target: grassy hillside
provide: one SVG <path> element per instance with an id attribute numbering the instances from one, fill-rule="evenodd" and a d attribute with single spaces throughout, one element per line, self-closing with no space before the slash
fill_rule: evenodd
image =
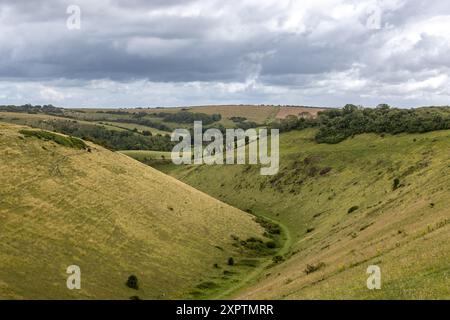
<path id="1" fill-rule="evenodd" d="M 229 294 L 241 298 L 284 298 L 288 299 L 309 298 L 388 298 L 425 299 L 450 297 L 450 211 L 449 207 L 450 189 L 450 131 L 439 131 L 423 134 L 378 135 L 363 134 L 334 145 L 318 144 L 313 139 L 316 131 L 304 130 L 281 134 L 281 146 L 280 173 L 271 177 L 260 176 L 257 166 L 238 165 L 216 166 L 175 166 L 171 164 L 160 164 L 157 168 L 167 172 L 187 183 L 241 209 L 272 217 L 286 227 L 290 234 L 291 246 L 284 261 L 265 271 L 246 288 Z M 368 265 L 379 265 L 382 275 L 382 290 L 370 291 L 366 286 Z"/>
<path id="2" fill-rule="evenodd" d="M 270 240 L 262 236 L 264 229 L 248 214 L 220 202 L 177 180 L 119 153 L 114 153 L 88 142 L 84 145 L 60 135 L 45 133 L 33 135 L 28 128 L 0 122 L 0 240 L 0 298 L 59 299 L 75 298 L 126 299 L 134 295 L 144 299 L 177 298 L 203 298 L 234 285 L 260 262 L 261 252 L 242 246 L 236 239 L 246 240 L 252 238 L 264 241 Z M 68 290 L 66 286 L 66 267 L 77 264 L 81 269 L 81 290 Z M 140 290 L 129 289 L 125 284 L 130 275 L 137 275 Z M 234 259 L 234 266 L 227 265 L 230 257 Z"/>

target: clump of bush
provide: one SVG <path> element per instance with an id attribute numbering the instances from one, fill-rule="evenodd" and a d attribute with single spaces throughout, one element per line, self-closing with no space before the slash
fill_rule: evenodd
<path id="1" fill-rule="evenodd" d="M 61 135 L 46 131 L 42 130 L 21 130 L 18 132 L 28 137 L 35 137 L 42 140 L 47 141 L 52 141 L 60 145 L 71 148 L 78 149 L 86 149 L 88 148 L 84 141 L 80 139 L 73 137 L 66 137 Z"/>
<path id="2" fill-rule="evenodd" d="M 331 167 L 326 167 L 322 169 L 319 173 L 321 176 L 328 174 L 332 169 Z"/>
<path id="3" fill-rule="evenodd" d="M 399 178 L 395 178 L 393 182 L 393 190 L 395 190 L 399 188 L 400 186 L 400 180 Z"/>
<path id="4" fill-rule="evenodd" d="M 215 282 L 211 281 L 205 281 L 201 283 L 196 286 L 199 289 L 212 289 L 217 287 L 218 286 Z"/>
<path id="5" fill-rule="evenodd" d="M 264 228 L 265 228 L 268 233 L 274 235 L 279 235 L 281 234 L 281 230 L 280 226 L 276 224 L 266 220 L 260 217 L 258 217 L 255 219 L 255 223 L 256 222 L 262 226 Z"/>
<path id="6" fill-rule="evenodd" d="M 233 256 L 232 258 L 231 256 L 228 260 L 227 264 L 230 266 L 233 266 L 235 264 Z"/>
<path id="7" fill-rule="evenodd" d="M 272 252 L 271 248 L 272 249 L 276 248 L 276 242 L 272 240 L 265 242 L 261 239 L 255 237 L 251 237 L 246 240 L 243 240 L 239 241 L 239 245 L 249 250 L 251 250 L 257 253 L 262 255 L 267 254 L 271 254 Z"/>
<path id="8" fill-rule="evenodd" d="M 134 275 L 130 275 L 127 280 L 126 285 L 128 287 L 137 290 L 139 289 L 138 280 L 136 276 Z"/>
<path id="9" fill-rule="evenodd" d="M 307 274 L 309 274 L 319 270 L 324 267 L 325 267 L 325 263 L 321 262 L 320 262 L 316 264 L 307 264 L 307 265 L 304 271 Z"/>
<path id="10" fill-rule="evenodd" d="M 277 246 L 275 241 L 271 240 L 267 242 L 266 243 L 267 248 L 272 249 L 276 248 Z"/>
<path id="11" fill-rule="evenodd" d="M 278 255 L 277 255 L 273 257 L 272 260 L 275 264 L 276 262 L 276 264 L 281 262 L 285 260 L 284 259 L 282 256 Z"/>
<path id="12" fill-rule="evenodd" d="M 348 214 L 349 214 L 359 209 L 359 206 L 352 206 L 352 207 L 348 209 Z"/>

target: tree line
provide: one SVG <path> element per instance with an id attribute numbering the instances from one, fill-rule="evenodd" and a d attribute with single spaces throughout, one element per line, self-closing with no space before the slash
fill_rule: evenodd
<path id="1" fill-rule="evenodd" d="M 203 113 L 197 113 L 186 111 L 180 111 L 173 113 L 163 112 L 155 113 L 154 116 L 164 119 L 162 120 L 167 122 L 184 123 L 191 123 L 191 124 L 195 121 L 202 121 L 203 125 L 208 125 L 221 120 L 221 114 L 214 114 L 210 115 Z"/>
<path id="2" fill-rule="evenodd" d="M 272 128 L 277 128 L 281 131 L 299 130 L 312 127 L 318 128 L 315 138 L 316 142 L 321 143 L 338 143 L 348 138 L 358 134 L 367 133 L 389 134 L 410 133 L 421 133 L 439 130 L 450 129 L 450 107 L 434 107 L 406 109 L 393 108 L 385 104 L 381 104 L 374 108 L 366 108 L 350 104 L 348 104 L 341 109 L 328 109 L 318 113 L 317 118 L 307 118 L 303 117 L 289 116 L 277 123 L 272 124 Z"/>
<path id="3" fill-rule="evenodd" d="M 74 120 L 72 121 L 53 120 L 42 123 L 42 126 L 51 130 L 90 141 L 111 150 L 146 150 L 167 151 L 171 151 L 174 145 L 168 134 L 164 135 L 145 135 L 135 132 L 127 130 L 125 131 L 109 130 L 102 126 L 97 125 L 81 124 Z"/>

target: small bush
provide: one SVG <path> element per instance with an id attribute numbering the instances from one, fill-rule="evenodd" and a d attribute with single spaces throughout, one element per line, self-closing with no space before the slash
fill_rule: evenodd
<path id="1" fill-rule="evenodd" d="M 138 280 L 136 276 L 134 275 L 130 275 L 127 280 L 126 284 L 128 287 L 133 289 L 138 290 L 139 286 L 138 285 Z"/>
<path id="2" fill-rule="evenodd" d="M 235 258 L 231 257 L 227 260 L 229 261 L 227 262 L 229 266 L 233 266 L 235 264 L 234 259 Z"/>
<path id="3" fill-rule="evenodd" d="M 393 190 L 395 190 L 399 188 L 400 186 L 400 180 L 399 178 L 395 178 L 393 182 Z"/>
<path id="4" fill-rule="evenodd" d="M 206 281 L 201 283 L 196 286 L 199 289 L 212 289 L 217 287 L 218 286 L 215 282 L 211 281 Z"/>
<path id="5" fill-rule="evenodd" d="M 352 207 L 348 209 L 348 212 L 349 214 L 359 209 L 359 206 L 352 206 Z"/>
<path id="6" fill-rule="evenodd" d="M 276 224 L 266 220 L 260 217 L 258 217 L 255 219 L 255 223 L 256 222 L 262 226 L 264 228 L 265 228 L 268 233 L 273 235 L 277 235 L 281 234 L 281 230 L 280 226 Z"/>
<path id="7" fill-rule="evenodd" d="M 322 169 L 319 173 L 321 176 L 328 174 L 332 169 L 331 167 L 326 167 Z"/>
<path id="8" fill-rule="evenodd" d="M 223 272 L 224 276 L 225 274 L 226 276 L 235 274 L 235 272 L 227 270 L 224 270 Z"/>
<path id="9" fill-rule="evenodd" d="M 269 240 L 271 241 L 266 242 L 266 244 L 267 248 L 272 249 L 276 248 L 276 244 L 275 241 Z"/>
<path id="10" fill-rule="evenodd" d="M 279 263 L 285 260 L 284 259 L 282 256 L 278 255 L 276 257 L 275 255 L 272 259 L 273 262 L 275 263 Z"/>
<path id="11" fill-rule="evenodd" d="M 325 267 L 325 263 L 321 262 L 319 264 L 313 265 L 307 264 L 306 269 L 303 271 L 307 274 L 309 274 L 314 272 L 324 267 Z"/>

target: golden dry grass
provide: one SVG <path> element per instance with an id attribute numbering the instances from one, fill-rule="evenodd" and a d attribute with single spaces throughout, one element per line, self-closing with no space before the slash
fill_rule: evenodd
<path id="1" fill-rule="evenodd" d="M 175 179 L 142 164 L 120 153 L 114 153 L 90 143 L 91 152 L 63 147 L 52 142 L 23 137 L 18 131 L 23 127 L 0 123 L 0 262 L 0 298 L 39 299 L 126 299 L 134 295 L 147 299 L 186 298 L 194 286 L 223 272 L 212 268 L 214 263 L 225 264 L 230 255 L 238 260 L 241 254 L 232 244 L 231 234 L 241 237 L 261 236 L 263 230 L 248 214 L 223 203 Z M 82 290 L 67 290 L 66 285 L 66 267 L 73 264 L 81 266 Z M 141 288 L 137 291 L 125 287 L 126 278 L 132 274 L 137 275 Z M 220 285 L 227 286 L 227 279 Z"/>

